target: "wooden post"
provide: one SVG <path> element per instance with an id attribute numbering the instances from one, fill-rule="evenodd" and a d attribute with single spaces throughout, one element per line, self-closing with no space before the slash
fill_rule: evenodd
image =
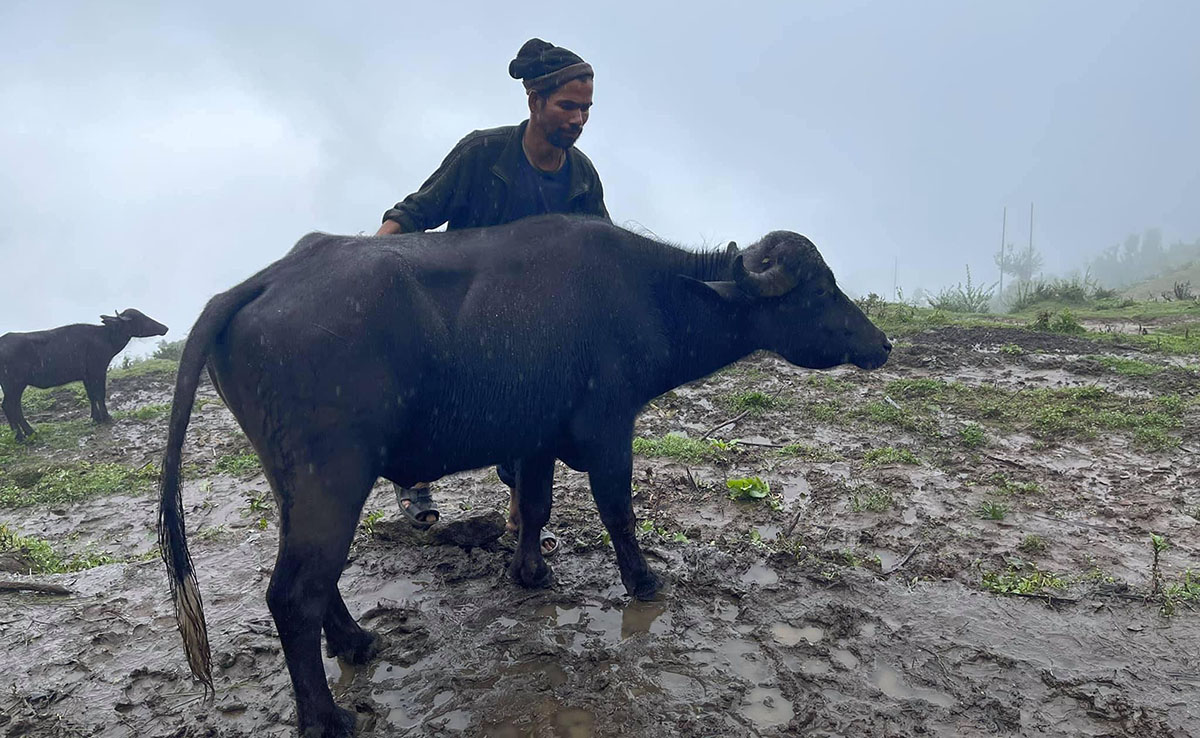
<path id="1" fill-rule="evenodd" d="M 1000 297 L 1003 298 L 1004 286 L 1004 270 L 1005 252 L 1006 230 L 1006 205 L 1003 210 L 1002 219 L 1002 234 L 1000 254 L 1000 269 L 999 292 Z"/>

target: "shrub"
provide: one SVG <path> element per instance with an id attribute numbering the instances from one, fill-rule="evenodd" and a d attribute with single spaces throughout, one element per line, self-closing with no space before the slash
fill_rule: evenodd
<path id="1" fill-rule="evenodd" d="M 960 282 L 953 288 L 942 289 L 936 297 L 926 298 L 931 307 L 949 312 L 964 313 L 988 313 L 996 284 L 986 287 L 973 284 L 969 266 L 966 267 L 967 277 L 965 286 Z"/>

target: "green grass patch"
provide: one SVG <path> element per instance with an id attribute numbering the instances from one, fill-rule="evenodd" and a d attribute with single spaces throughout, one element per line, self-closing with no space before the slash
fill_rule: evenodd
<path id="1" fill-rule="evenodd" d="M 980 421 L 1008 430 L 1025 430 L 1042 439 L 1094 438 L 1099 431 L 1123 431 L 1131 433 L 1139 444 L 1152 449 L 1168 448 L 1178 443 L 1166 431 L 1180 426 L 1189 403 L 1174 395 L 1154 399 L 1125 397 L 1096 386 L 1054 389 L 1009 390 L 990 385 L 971 386 L 928 379 L 894 380 L 884 388 L 888 396 L 902 399 L 897 405 L 879 401 L 870 403 L 856 414 L 872 421 L 926 434 L 936 433 L 935 414 L 948 414 Z M 969 445 L 981 441 L 978 431 L 965 431 L 960 440 Z"/>
<path id="2" fill-rule="evenodd" d="M 261 464 L 256 454 L 249 453 L 247 454 L 234 454 L 221 456 L 217 461 L 215 467 L 217 471 L 239 477 L 251 475 L 261 470 Z"/>
<path id="3" fill-rule="evenodd" d="M 869 449 L 864 456 L 864 464 L 869 465 L 892 464 L 899 464 L 920 465 L 920 460 L 914 453 L 906 449 L 888 447 Z"/>
<path id="4" fill-rule="evenodd" d="M 843 393 L 849 391 L 854 388 L 854 384 L 829 374 L 810 374 L 805 381 L 809 386 L 836 393 Z"/>
<path id="5" fill-rule="evenodd" d="M 892 508 L 894 504 L 894 498 L 888 490 L 877 488 L 866 489 L 859 488 L 851 490 L 851 509 L 855 512 L 884 512 Z"/>
<path id="6" fill-rule="evenodd" d="M 829 449 L 798 443 L 786 445 L 778 449 L 778 454 L 788 457 L 799 458 L 813 462 L 827 462 L 838 461 L 843 458 L 840 454 Z"/>
<path id="7" fill-rule="evenodd" d="M 960 441 L 966 448 L 977 448 L 985 445 L 986 441 L 984 430 L 980 425 L 973 423 L 968 423 L 959 430 Z"/>
<path id="8" fill-rule="evenodd" d="M 1162 366 L 1141 361 L 1113 356 L 1102 355 L 1090 357 L 1106 368 L 1115 373 L 1127 376 L 1150 376 L 1165 370 Z"/>
<path id="9" fill-rule="evenodd" d="M 1043 537 L 1035 534 L 1027 534 L 1018 545 L 1018 549 L 1027 554 L 1036 554 L 1043 553 L 1047 548 L 1047 543 Z"/>
<path id="10" fill-rule="evenodd" d="M 844 414 L 844 408 L 836 401 L 819 401 L 806 403 L 804 409 L 804 415 L 816 421 L 830 423 L 838 421 Z"/>
<path id="11" fill-rule="evenodd" d="M 122 379 L 152 375 L 160 375 L 165 378 L 173 379 L 178 371 L 178 361 L 164 359 L 147 359 L 131 362 L 129 366 L 116 369 L 110 369 L 107 375 L 109 380 Z"/>
<path id="12" fill-rule="evenodd" d="M 71 503 L 95 497 L 116 494 L 141 494 L 152 488 L 158 476 L 158 469 L 150 464 L 136 469 L 112 463 L 93 464 L 85 462 L 81 462 L 41 470 L 27 487 L 8 480 L 0 486 L 0 507 L 23 507 L 35 505 L 54 505 Z"/>
<path id="13" fill-rule="evenodd" d="M 142 406 L 133 410 L 113 414 L 114 417 L 120 419 L 133 419 L 141 421 L 148 421 L 164 417 L 169 415 L 171 407 L 170 403 L 161 403 Z"/>
<path id="14" fill-rule="evenodd" d="M 82 383 L 77 381 L 60 386 L 46 389 L 31 387 L 27 388 L 22 395 L 22 408 L 27 415 L 46 411 L 72 409 L 80 407 L 89 408 L 89 402 L 86 391 Z"/>
<path id="15" fill-rule="evenodd" d="M 779 409 L 787 406 L 787 402 L 775 396 L 770 396 L 758 391 L 748 391 L 733 394 L 723 398 L 723 404 L 730 410 L 737 413 L 746 413 L 753 417 L 760 416 L 770 410 Z"/>
<path id="16" fill-rule="evenodd" d="M 73 572 L 111 563 L 119 563 L 119 559 L 105 553 L 90 551 L 66 557 L 56 552 L 51 543 L 41 538 L 22 536 L 0 523 L 0 553 L 13 555 L 29 563 L 29 574 L 49 574 Z"/>
<path id="17" fill-rule="evenodd" d="M 1021 482 L 1013 479 L 1002 473 L 996 473 L 987 478 L 986 482 L 996 487 L 997 492 L 1008 496 L 1038 494 L 1043 490 L 1037 482 Z"/>
<path id="18" fill-rule="evenodd" d="M 1004 504 L 993 501 L 987 501 L 979 509 L 978 514 L 981 519 L 998 521 L 1004 519 L 1009 511 L 1009 508 Z"/>
<path id="19" fill-rule="evenodd" d="M 1008 570 L 997 572 L 983 572 L 982 585 L 985 590 L 998 594 L 1042 594 L 1049 590 L 1064 590 L 1068 584 L 1065 579 L 1050 572 L 1043 571 L 1034 565 L 1021 562 L 1010 563 Z"/>
<path id="20" fill-rule="evenodd" d="M 718 462 L 725 461 L 731 453 L 740 450 L 739 442 L 714 439 L 703 441 L 677 435 L 667 435 L 659 438 L 636 437 L 633 442 L 633 450 L 636 455 L 673 459 L 683 462 L 695 463 L 700 462 Z"/>

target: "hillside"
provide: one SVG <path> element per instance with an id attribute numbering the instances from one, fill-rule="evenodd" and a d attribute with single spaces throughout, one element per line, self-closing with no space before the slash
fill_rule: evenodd
<path id="1" fill-rule="evenodd" d="M 635 503 L 648 556 L 673 584 L 657 603 L 629 602 L 583 475 L 559 467 L 551 523 L 563 541 L 552 563 L 558 583 L 546 591 L 520 590 L 506 578 L 511 536 L 468 550 L 413 531 L 402 522 L 388 484 L 380 482 L 369 500 L 341 587 L 352 612 L 387 640 L 379 660 L 357 670 L 326 661 L 337 700 L 356 709 L 377 735 L 556 736 L 889 735 L 1187 736 L 1200 724 L 1200 615 L 1200 361 L 1154 335 L 1058 334 L 997 323 L 945 324 L 885 310 L 881 317 L 897 337 L 893 360 L 881 370 L 809 372 L 762 354 L 656 399 L 637 420 Z M 155 545 L 157 465 L 162 454 L 173 367 L 169 362 L 114 373 L 110 383 L 111 426 L 92 426 L 77 389 L 31 393 L 26 412 L 39 432 L 27 447 L 0 431 L 0 577 L 11 585 L 0 593 L 0 730 L 9 736 L 292 736 L 295 721 L 291 690 L 264 594 L 276 548 L 276 512 L 256 458 L 210 384 L 202 386 L 187 438 L 184 493 L 189 537 L 206 604 L 218 695 L 211 705 L 189 676 Z M 495 514 L 507 505 L 502 486 L 490 469 L 455 475 L 436 483 L 445 521 Z M 65 594 L 11 590 L 18 585 L 58 585 Z M 1156 563 L 1151 535 L 1163 536 Z"/>

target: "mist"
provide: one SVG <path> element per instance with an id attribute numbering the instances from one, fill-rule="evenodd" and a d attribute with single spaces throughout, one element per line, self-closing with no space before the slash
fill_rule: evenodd
<path id="1" fill-rule="evenodd" d="M 1200 49 L 1193 38 L 1200 11 L 1192 2 L 981 5 L 931 1 L 918 7 L 852 2 L 737 7 L 697 2 L 685 13 L 624 2 L 593 11 L 532 4 L 519 13 L 485 3 L 399 9 L 393 4 L 263 6 L 217 2 L 194 8 L 138 3 L 105 4 L 9 2 L 0 11 L 0 160 L 0 333 L 95 321 L 103 313 L 134 306 L 171 327 L 168 339 L 183 337 L 207 299 L 280 257 L 306 232 L 373 233 L 384 210 L 418 187 L 462 136 L 474 129 L 517 123 L 525 117 L 524 91 L 505 69 L 523 41 L 535 35 L 578 52 L 596 68 L 595 107 L 579 144 L 599 170 L 613 220 L 698 249 L 736 239 L 743 247 L 774 228 L 800 231 L 814 240 L 848 292 L 935 289 L 962 279 L 968 264 L 978 279 L 994 279 L 1002 212 L 1007 206 L 1010 240 L 1024 244 L 1029 203 L 1036 203 L 1032 237 L 1050 274 L 1084 268 L 1110 246 L 1153 227 L 1164 245 L 1200 237 L 1200 98 Z"/>

